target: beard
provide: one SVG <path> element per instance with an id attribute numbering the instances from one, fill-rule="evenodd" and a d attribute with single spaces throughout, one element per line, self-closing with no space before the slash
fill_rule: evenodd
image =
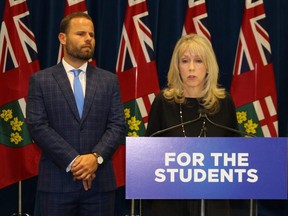
<path id="1" fill-rule="evenodd" d="M 66 48 L 66 50 L 67 54 L 77 59 L 86 60 L 87 60 L 87 61 L 93 57 L 94 53 L 94 50 L 96 48 L 91 45 L 91 49 L 89 51 L 89 49 L 85 51 L 84 51 L 80 48 L 78 48 L 74 46 L 70 43 L 67 43 Z M 87 49 L 86 47 L 85 49 Z"/>

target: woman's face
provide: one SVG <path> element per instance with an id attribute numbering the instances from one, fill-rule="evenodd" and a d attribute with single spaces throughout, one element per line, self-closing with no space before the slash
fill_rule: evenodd
<path id="1" fill-rule="evenodd" d="M 190 51 L 185 51 L 181 57 L 180 55 L 179 63 L 179 67 L 180 75 L 182 79 L 184 86 L 185 89 L 190 89 L 192 88 L 201 92 L 203 90 L 207 69 L 202 59 L 196 54 Z"/>

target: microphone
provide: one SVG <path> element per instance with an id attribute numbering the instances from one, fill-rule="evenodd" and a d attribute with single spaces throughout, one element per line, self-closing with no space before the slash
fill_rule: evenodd
<path id="1" fill-rule="evenodd" d="M 209 119 L 205 111 L 201 109 L 202 110 L 199 110 L 201 118 L 204 118 L 205 119 L 210 123 L 215 126 L 229 131 L 232 132 L 242 135 L 252 137 L 256 137 L 256 136 L 242 131 L 238 130 L 228 127 L 227 127 L 223 125 L 218 124 Z"/>
<path id="2" fill-rule="evenodd" d="M 185 125 L 191 124 L 195 122 L 196 122 L 202 118 L 202 114 L 200 113 L 198 118 L 194 119 L 195 120 L 190 120 L 176 125 L 163 129 L 155 132 L 148 137 L 153 137 L 157 135 L 161 134 L 176 128 L 181 127 Z"/>

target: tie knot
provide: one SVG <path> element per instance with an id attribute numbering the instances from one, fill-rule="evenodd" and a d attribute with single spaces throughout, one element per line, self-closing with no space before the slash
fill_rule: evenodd
<path id="1" fill-rule="evenodd" d="M 81 72 L 81 70 L 79 69 L 72 69 L 74 70 L 70 70 L 74 73 L 74 77 L 78 77 Z"/>

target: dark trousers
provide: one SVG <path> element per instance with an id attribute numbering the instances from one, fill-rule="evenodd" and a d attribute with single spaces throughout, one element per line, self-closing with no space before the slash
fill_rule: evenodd
<path id="1" fill-rule="evenodd" d="M 115 191 L 109 192 L 104 192 L 100 193 L 91 190 L 87 191 L 82 190 L 78 192 L 55 193 L 45 192 L 39 192 L 40 206 L 41 216 L 89 216 L 93 215 L 98 216 L 114 216 Z"/>

